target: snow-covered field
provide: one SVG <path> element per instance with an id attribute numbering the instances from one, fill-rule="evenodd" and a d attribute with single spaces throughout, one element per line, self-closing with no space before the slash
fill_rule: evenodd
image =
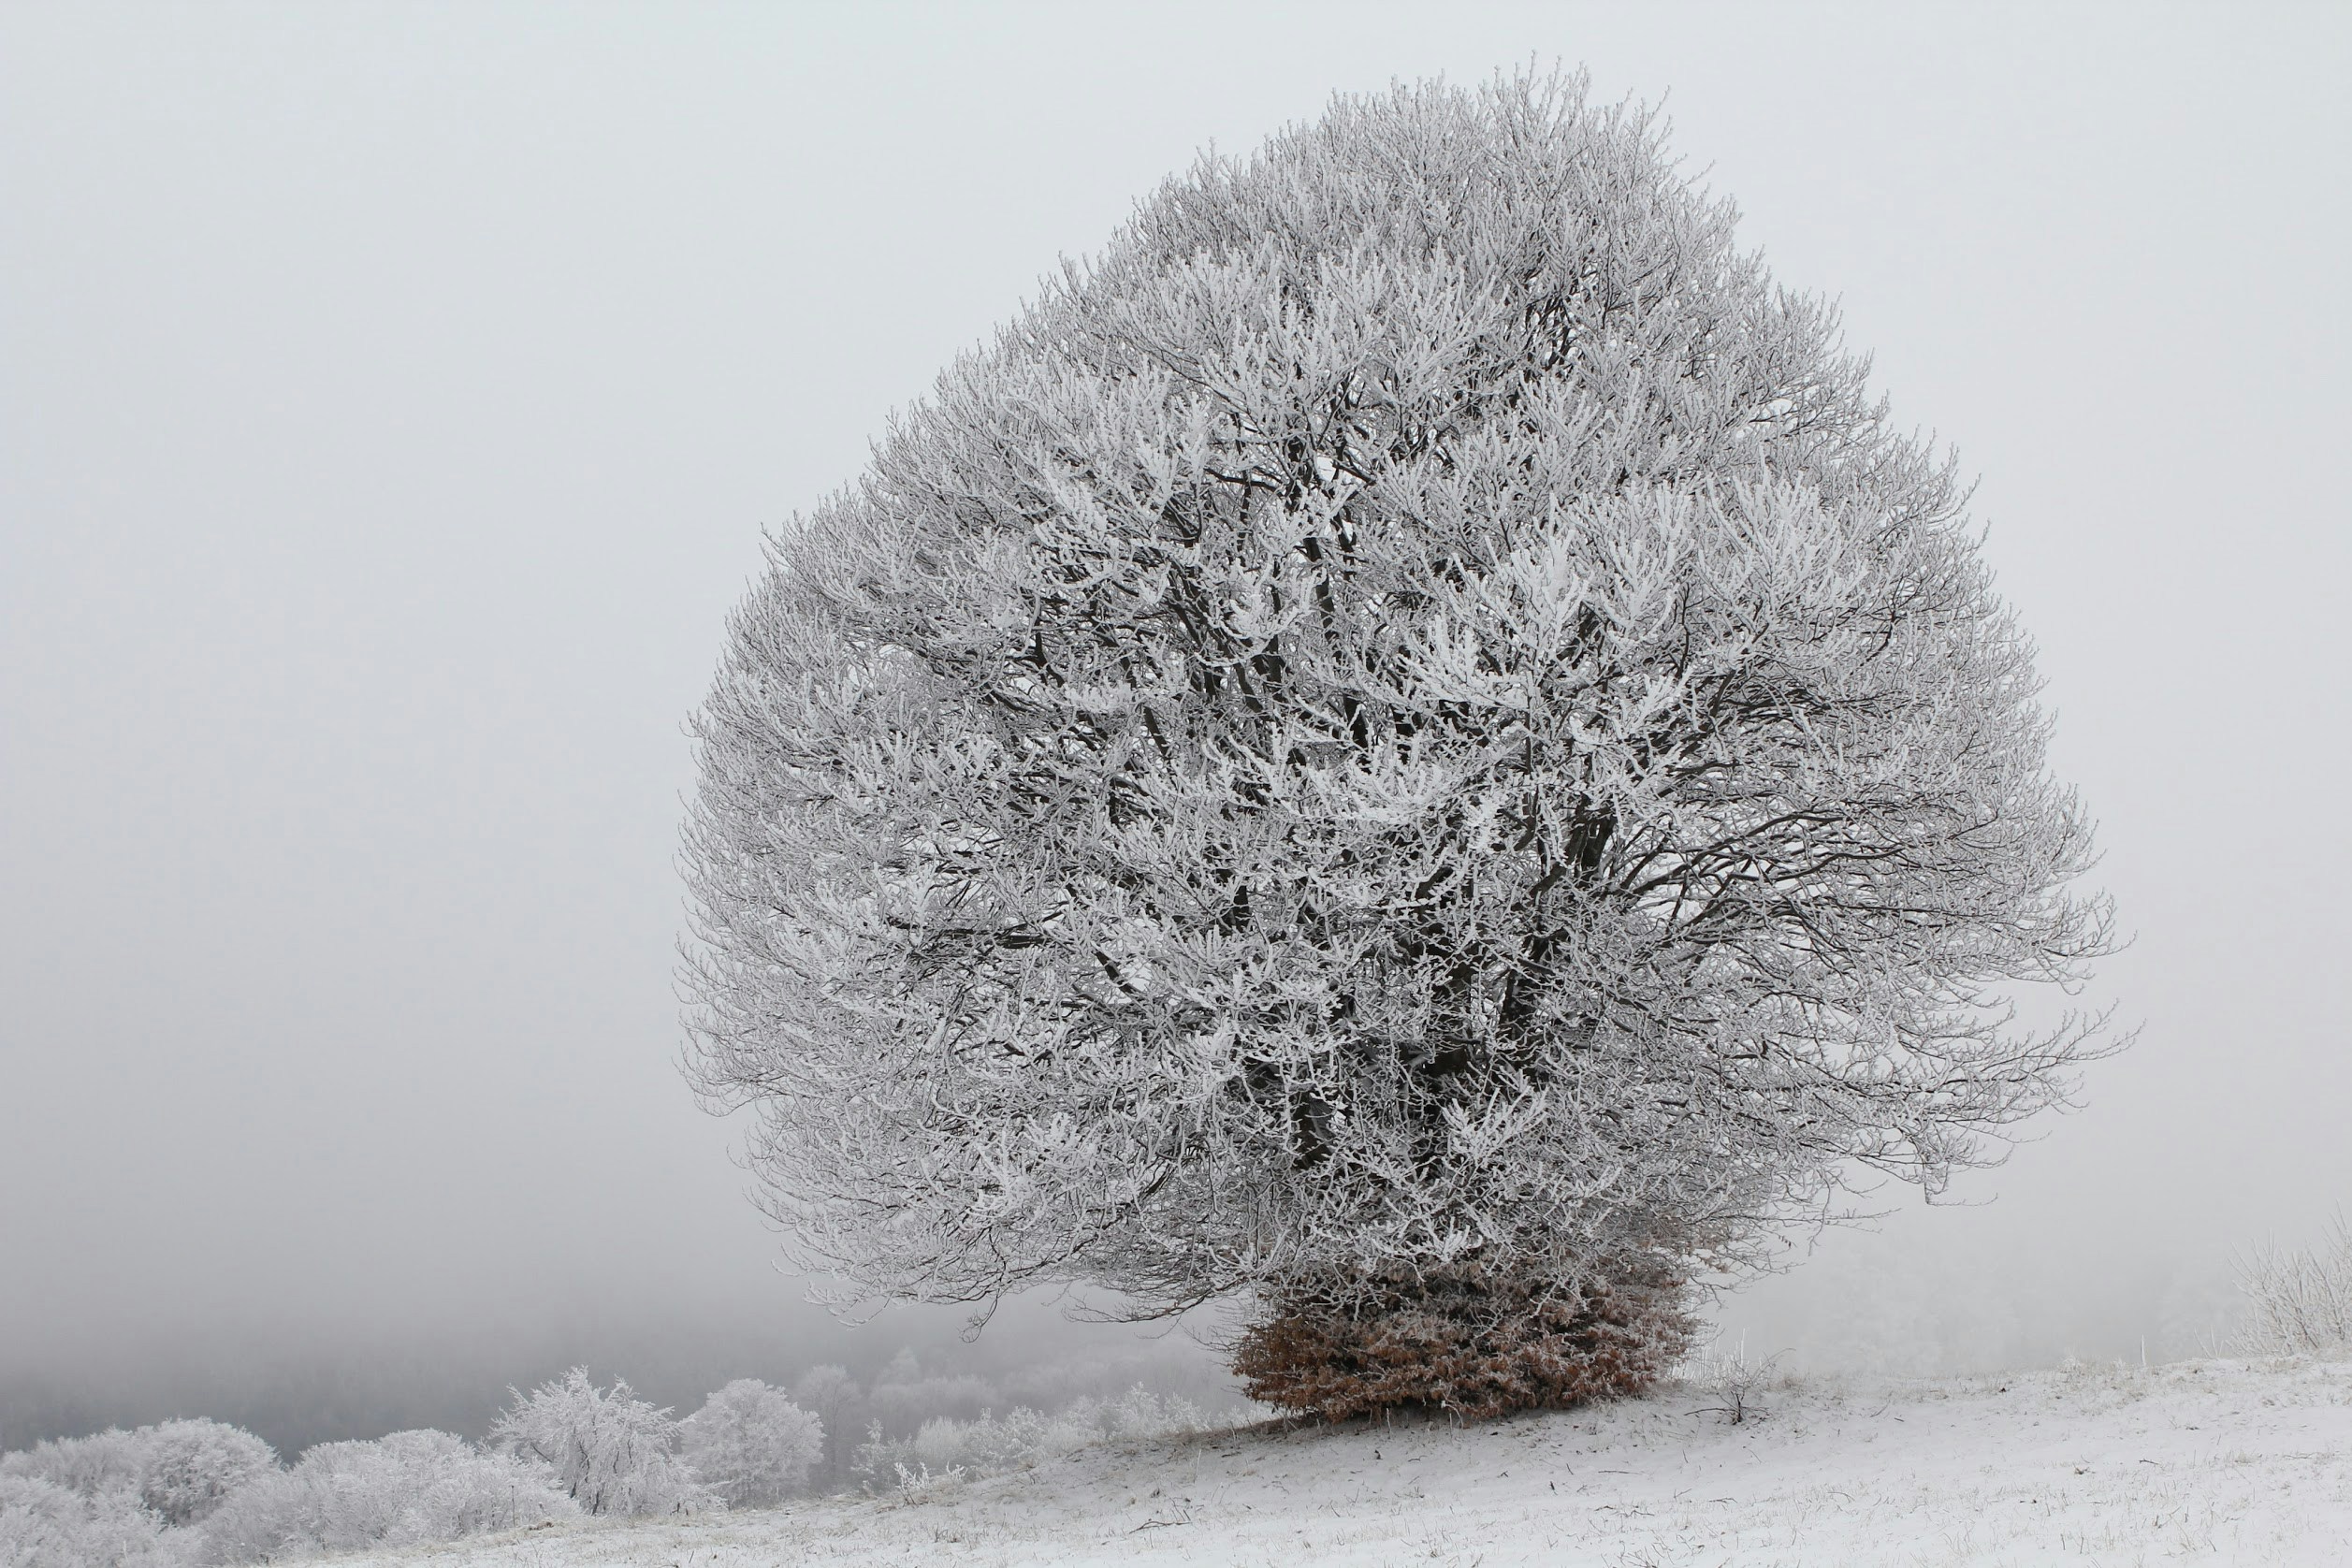
<path id="1" fill-rule="evenodd" d="M 1603 1564 L 1614 1568 L 1726 1564 L 2352 1563 L 2352 1363 L 2212 1361 L 2139 1368 L 2083 1366 L 2003 1377 L 1924 1383 L 1793 1382 L 1762 1389 L 1763 1415 L 1732 1425 L 1706 1388 L 1679 1385 L 1649 1399 L 1467 1427 L 1229 1431 L 1157 1445 L 1092 1450 L 1020 1474 L 889 1495 L 666 1524 L 549 1526 L 525 1534 L 344 1561 L 422 1568 L 558 1568 L 603 1564 L 671 1568 L 762 1568 L 784 1564 Z"/>

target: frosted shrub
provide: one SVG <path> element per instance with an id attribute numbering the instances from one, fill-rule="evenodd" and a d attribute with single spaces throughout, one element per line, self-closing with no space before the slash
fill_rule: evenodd
<path id="1" fill-rule="evenodd" d="M 149 1449 L 145 1430 L 136 1433 L 111 1428 L 87 1436 L 42 1441 L 30 1449 L 0 1455 L 0 1475 L 36 1478 L 82 1495 L 119 1490 L 137 1494 L 144 1476 Z"/>
<path id="2" fill-rule="evenodd" d="M 1688 1357 L 1678 1370 L 1682 1380 L 1691 1389 L 1717 1401 L 1704 1408 L 1732 1425 L 1742 1425 L 1764 1415 L 1758 1397 L 1776 1376 L 1779 1354 L 1757 1359 L 1749 1358 L 1744 1332 L 1735 1345 L 1727 1349 L 1719 1342 Z"/>
<path id="3" fill-rule="evenodd" d="M 2272 1241 L 2238 1262 L 2239 1284 L 2248 1299 L 2249 1314 L 2240 1335 L 2242 1348 L 2255 1355 L 2316 1354 L 2352 1348 L 2352 1227 L 2340 1211 L 2319 1247 L 2289 1253 Z"/>
<path id="4" fill-rule="evenodd" d="M 0 1473 L 0 1568 L 175 1568 L 181 1560 L 159 1515 L 140 1504 L 129 1490 L 115 1486 L 86 1493 L 56 1483 L 19 1473 Z"/>
<path id="5" fill-rule="evenodd" d="M 2071 1069 L 2108 1043 L 2097 1017 L 2020 1027 L 2017 987 L 2079 984 L 2112 942 L 2109 904 L 2071 886 L 2094 861 L 2088 815 L 2051 769 L 2030 642 L 1993 586 L 1953 462 L 1893 424 L 1826 303 L 1779 286 L 1639 110 L 1590 103 L 1581 81 L 1526 78 L 1348 98 L 1246 159 L 1211 158 L 1165 187 L 886 433 L 864 478 L 775 536 L 695 724 L 701 774 L 683 857 L 693 909 L 690 1072 L 713 1107 L 755 1109 L 748 1162 L 803 1264 L 859 1295 L 976 1304 L 1059 1279 L 1118 1292 L 1140 1314 L 1245 1293 L 1259 1302 L 1253 1392 L 1304 1409 L 1555 1401 L 1657 1376 L 1688 1340 L 1679 1300 L 1692 1271 L 1750 1261 L 1859 1168 L 1938 1188 L 2069 1090 Z"/>
<path id="6" fill-rule="evenodd" d="M 515 1402 L 493 1425 L 491 1439 L 505 1451 L 544 1463 L 554 1472 L 559 1488 L 589 1515 L 641 1516 L 686 1511 L 716 1502 L 715 1494 L 698 1483 L 679 1451 L 679 1424 L 669 1413 L 635 1397 L 626 1381 L 616 1380 L 609 1389 L 597 1389 L 582 1367 L 527 1394 L 511 1389 Z"/>
<path id="7" fill-rule="evenodd" d="M 1091 1429 L 1094 1438 L 1106 1441 L 1147 1441 L 1200 1430 L 1204 1423 L 1204 1414 L 1195 1402 L 1181 1396 L 1161 1396 L 1138 1384 L 1111 1401 L 1082 1397 L 1065 1409 L 1059 1420 Z"/>
<path id="8" fill-rule="evenodd" d="M 420 1429 L 377 1439 L 314 1445 L 290 1470 L 259 1477 L 236 1492 L 202 1527 L 204 1561 L 240 1563 L 321 1552 L 448 1541 L 480 1533 L 521 1528 L 577 1512 L 547 1467 L 534 1459 L 476 1449 L 451 1433 Z"/>
<path id="9" fill-rule="evenodd" d="M 920 1465 L 912 1469 L 902 1463 L 893 1466 L 895 1488 L 902 1503 L 912 1504 L 926 1503 L 951 1496 L 963 1487 L 968 1478 L 962 1467 L 951 1467 L 936 1475 L 927 1465 Z"/>
<path id="10" fill-rule="evenodd" d="M 262 1439 L 240 1429 L 211 1419 L 175 1420 L 138 1430 L 146 1444 L 140 1499 L 171 1525 L 183 1526 L 202 1520 L 244 1482 L 276 1469 L 276 1454 Z"/>
<path id="11" fill-rule="evenodd" d="M 700 1481 L 733 1504 L 771 1504 L 800 1489 L 824 1451 L 824 1432 L 819 1417 L 796 1405 L 783 1391 L 754 1379 L 738 1379 L 714 1392 L 700 1410 L 681 1423 L 683 1451 Z"/>
<path id="12" fill-rule="evenodd" d="M 1039 1412 L 1017 1406 L 1001 1419 L 987 1412 L 971 1421 L 940 1416 L 925 1422 L 910 1445 L 916 1462 L 940 1470 L 961 1466 L 981 1474 L 1003 1473 L 1031 1465 L 1039 1458 L 1069 1445 L 1058 1442 L 1053 1421 Z"/>
<path id="13" fill-rule="evenodd" d="M 0 1473 L 0 1563 L 14 1568 L 80 1568 L 81 1526 L 88 1500 L 66 1488 L 24 1474 Z"/>
<path id="14" fill-rule="evenodd" d="M 1105 1441 L 1146 1441 L 1201 1430 L 1204 1416 L 1198 1407 L 1182 1397 L 1163 1397 L 1139 1387 L 1113 1401 L 1082 1397 L 1053 1416 L 1019 1406 L 1001 1417 L 987 1412 L 970 1421 L 940 1416 L 928 1421 L 910 1438 L 888 1439 L 877 1426 L 857 1454 L 860 1472 L 878 1477 L 908 1471 L 981 1476 L 1024 1469 Z"/>
<path id="15" fill-rule="evenodd" d="M 275 1469 L 276 1454 L 260 1437 L 226 1423 L 202 1418 L 167 1421 L 125 1431 L 112 1429 L 86 1437 L 47 1441 L 29 1450 L 0 1457 L 0 1474 L 42 1479 L 89 1497 L 123 1490 L 172 1527 L 199 1522 L 244 1482 Z"/>

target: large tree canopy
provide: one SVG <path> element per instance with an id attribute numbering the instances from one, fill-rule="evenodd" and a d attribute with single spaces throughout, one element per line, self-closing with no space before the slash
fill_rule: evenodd
<path id="1" fill-rule="evenodd" d="M 2048 771 L 2029 646 L 1989 583 L 1951 465 L 1891 428 L 1822 303 L 1779 290 L 1733 240 L 1734 212 L 1679 175 L 1645 114 L 1588 105 L 1581 82 L 1531 79 L 1346 100 L 1244 161 L 1204 160 L 893 427 L 858 486 L 777 533 L 696 726 L 703 767 L 685 857 L 694 905 L 690 1072 L 710 1100 L 758 1109 L 750 1162 L 802 1258 L 867 1295 L 980 1302 L 1039 1280 L 1081 1279 L 1169 1310 L 1241 1286 L 1337 1299 L 1464 1269 L 1572 1285 L 1634 1256 L 1725 1262 L 1858 1162 L 1938 1186 L 2002 1127 L 2056 1099 L 2098 1031 L 2015 1027 L 2012 981 L 2074 981 L 2110 939 L 2105 903 L 2067 892 L 2089 860 L 2086 819 Z"/>

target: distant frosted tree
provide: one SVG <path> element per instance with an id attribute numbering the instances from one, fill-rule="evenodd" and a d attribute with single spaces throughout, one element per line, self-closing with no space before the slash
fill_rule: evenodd
<path id="1" fill-rule="evenodd" d="M 1153 1313 L 1249 1290 L 1259 1314 L 1239 1355 L 1260 1397 L 1331 1413 L 1417 1401 L 1481 1411 L 1640 1385 L 1680 1350 L 1682 1284 L 1700 1267 L 1734 1266 L 1856 1164 L 1938 1187 L 2066 1091 L 2070 1068 L 2107 1042 L 2095 1018 L 2036 1033 L 2011 1022 L 2014 982 L 2077 983 L 2111 941 L 2107 904 L 2068 890 L 2093 859 L 2085 815 L 2048 770 L 2029 643 L 1992 588 L 1952 464 L 1893 428 L 1822 302 L 1782 291 L 1734 240 L 1734 211 L 1685 181 L 1645 114 L 1588 104 L 1582 82 L 1525 79 L 1347 100 L 1245 161 L 1210 159 L 1176 181 L 891 429 L 861 483 L 777 535 L 697 722 L 702 775 L 688 836 L 691 1076 L 714 1105 L 757 1109 L 749 1158 L 803 1264 L 835 1271 L 846 1295 L 984 1303 L 1042 1280 L 1092 1282 Z"/>
<path id="2" fill-rule="evenodd" d="M 704 1405 L 682 1423 L 683 1452 L 701 1480 L 733 1505 L 771 1505 L 799 1490 L 824 1452 L 824 1428 L 818 1416 L 800 1407 L 783 1391 L 756 1379 L 737 1379 L 710 1395 Z"/>
<path id="3" fill-rule="evenodd" d="M 112 1429 L 84 1437 L 46 1441 L 28 1450 L 0 1457 L 0 1474 L 38 1478 L 90 1497 L 122 1492 L 155 1514 L 167 1526 L 184 1526 L 200 1521 L 243 1483 L 276 1468 L 276 1454 L 260 1437 L 235 1426 L 206 1418 L 169 1420 L 127 1431 Z"/>
<path id="4" fill-rule="evenodd" d="M 820 1477 L 825 1485 L 838 1485 L 848 1478 L 849 1463 L 864 1423 L 864 1396 L 855 1379 L 840 1365 L 822 1364 L 810 1368 L 794 1384 L 792 1395 L 795 1403 L 820 1417 L 824 1441 L 819 1467 Z"/>
<path id="5" fill-rule="evenodd" d="M 507 1452 L 548 1465 L 565 1495 L 589 1515 L 638 1516 L 691 1510 L 710 1498 L 681 1457 L 679 1423 L 668 1412 L 636 1397 L 627 1382 L 617 1379 L 607 1390 L 596 1387 L 585 1368 L 577 1367 L 527 1394 L 510 1389 L 514 1401 L 492 1427 L 491 1441 Z"/>
<path id="6" fill-rule="evenodd" d="M 0 1454 L 0 1474 L 38 1479 L 88 1497 L 109 1491 L 137 1495 L 143 1480 L 149 1454 L 145 1430 L 136 1432 L 111 1428 L 84 1436 L 44 1440 L 28 1449 Z"/>
<path id="7" fill-rule="evenodd" d="M 970 1375 L 928 1375 L 912 1349 L 902 1347 L 875 1376 L 864 1401 L 867 1418 L 893 1434 L 912 1432 L 933 1417 L 973 1418 L 995 1402 L 996 1391 L 988 1381 Z"/>
<path id="8" fill-rule="evenodd" d="M 277 1469 L 276 1455 L 268 1444 L 254 1434 L 216 1420 L 200 1418 L 169 1421 L 140 1429 L 137 1435 L 146 1441 L 140 1486 L 140 1500 L 174 1526 L 198 1522 L 219 1506 L 226 1497 L 252 1478 Z"/>

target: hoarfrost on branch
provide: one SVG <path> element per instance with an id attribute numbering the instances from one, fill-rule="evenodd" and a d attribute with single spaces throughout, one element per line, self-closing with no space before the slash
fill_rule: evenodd
<path id="1" fill-rule="evenodd" d="M 713 1104 L 757 1108 L 749 1154 L 766 1205 L 846 1294 L 981 1302 L 1044 1279 L 1093 1282 L 1154 1313 L 1250 1286 L 1320 1289 L 1467 1265 L 1573 1283 L 1613 1256 L 1731 1264 L 1856 1162 L 1938 1188 L 2067 1090 L 2069 1067 L 2107 1044 L 2095 1017 L 2036 1033 L 2012 1023 L 2014 982 L 2074 984 L 2112 940 L 2106 902 L 2068 891 L 2092 859 L 2085 813 L 2049 772 L 2029 644 L 1989 581 L 1952 463 L 1891 427 L 1823 303 L 1779 290 L 1733 240 L 1734 211 L 1681 177 L 1645 114 L 1588 105 L 1580 81 L 1526 80 L 1346 101 L 1246 161 L 1203 161 L 893 426 L 860 484 L 777 534 L 696 725 L 703 773 L 690 824 L 691 1076 Z"/>

